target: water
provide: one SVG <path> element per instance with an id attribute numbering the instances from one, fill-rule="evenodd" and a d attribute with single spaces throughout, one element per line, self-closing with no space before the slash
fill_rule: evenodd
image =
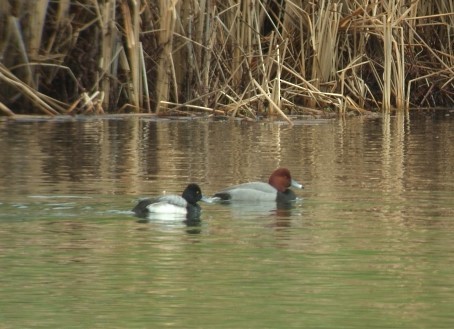
<path id="1" fill-rule="evenodd" d="M 2 328 L 387 328 L 452 328 L 454 324 L 454 246 L 452 242 L 454 219 L 453 121 L 451 117 L 410 118 L 398 116 L 381 119 L 315 120 L 298 121 L 292 130 L 282 123 L 252 123 L 205 120 L 158 120 L 151 118 L 84 118 L 72 119 L 0 121 L 0 322 Z M 188 226 L 178 221 L 141 223 L 129 211 L 140 196 L 180 193 L 188 182 L 198 182 L 207 196 L 225 186 L 251 180 L 266 180 L 273 169 L 281 165 L 290 168 L 294 178 L 305 184 L 305 190 L 296 192 L 301 199 L 290 209 L 276 209 L 274 205 L 228 206 L 204 204 L 201 225 Z"/>

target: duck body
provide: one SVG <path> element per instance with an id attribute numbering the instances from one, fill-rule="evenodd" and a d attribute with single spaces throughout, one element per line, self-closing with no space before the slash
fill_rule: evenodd
<path id="1" fill-rule="evenodd" d="M 200 215 L 201 209 L 197 202 L 201 200 L 203 197 L 200 187 L 196 184 L 189 184 L 183 192 L 181 196 L 177 195 L 165 195 L 154 198 L 141 199 L 136 206 L 131 210 L 139 217 L 148 217 L 155 214 L 166 215 L 170 218 L 184 216 L 193 218 Z"/>
<path id="2" fill-rule="evenodd" d="M 252 202 L 264 202 L 275 201 L 281 203 L 296 200 L 296 196 L 294 192 L 288 188 L 291 186 L 300 189 L 304 187 L 299 183 L 292 179 L 289 170 L 285 168 L 277 168 L 271 175 L 268 183 L 262 182 L 250 182 L 228 187 L 214 194 L 213 199 L 223 202 L 239 202 L 243 201 Z"/>
<path id="3" fill-rule="evenodd" d="M 263 182 L 249 182 L 225 188 L 225 189 L 214 194 L 214 197 L 220 198 L 223 201 L 233 201 L 231 202 L 240 201 L 276 201 L 277 189 L 267 183 Z"/>

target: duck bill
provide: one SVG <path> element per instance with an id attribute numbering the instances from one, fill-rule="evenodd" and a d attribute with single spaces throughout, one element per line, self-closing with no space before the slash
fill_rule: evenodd
<path id="1" fill-rule="evenodd" d="M 201 200 L 200 201 L 207 203 L 213 203 L 217 200 L 211 197 L 202 196 Z"/>
<path id="2" fill-rule="evenodd" d="M 304 189 L 304 186 L 293 179 L 291 181 L 291 186 L 295 188 L 302 189 Z"/>

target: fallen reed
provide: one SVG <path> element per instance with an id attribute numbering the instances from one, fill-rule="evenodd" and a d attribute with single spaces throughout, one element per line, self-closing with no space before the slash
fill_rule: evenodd
<path id="1" fill-rule="evenodd" d="M 406 0 L 360 1 L 323 0 L 312 2 L 297 0 L 217 1 L 197 0 L 141 0 L 25 1 L 13 0 L 0 3 L 0 114 L 39 113 L 51 115 L 82 113 L 153 112 L 161 115 L 198 112 L 252 118 L 277 116 L 291 123 L 290 114 L 312 113 L 328 109 L 342 114 L 351 111 L 361 113 L 372 110 L 404 110 L 422 107 L 454 107 L 454 0 L 440 1 L 410 1 Z"/>

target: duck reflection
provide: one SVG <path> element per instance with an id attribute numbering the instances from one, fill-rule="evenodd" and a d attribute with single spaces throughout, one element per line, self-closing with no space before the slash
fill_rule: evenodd
<path id="1" fill-rule="evenodd" d="M 226 204 L 230 211 L 233 218 L 250 217 L 254 217 L 273 216 L 281 218 L 285 218 L 290 217 L 295 206 L 295 202 L 262 202 L 239 202 Z"/>
<path id="2" fill-rule="evenodd" d="M 194 215 L 192 216 L 188 214 L 187 216 L 182 215 L 173 217 L 173 220 L 169 220 L 169 215 L 165 216 L 161 214 L 150 214 L 145 217 L 138 216 L 137 223 L 151 225 L 159 230 L 164 231 L 175 231 L 185 229 L 187 234 L 200 234 L 202 231 L 202 222 L 200 218 L 200 214 Z"/>

